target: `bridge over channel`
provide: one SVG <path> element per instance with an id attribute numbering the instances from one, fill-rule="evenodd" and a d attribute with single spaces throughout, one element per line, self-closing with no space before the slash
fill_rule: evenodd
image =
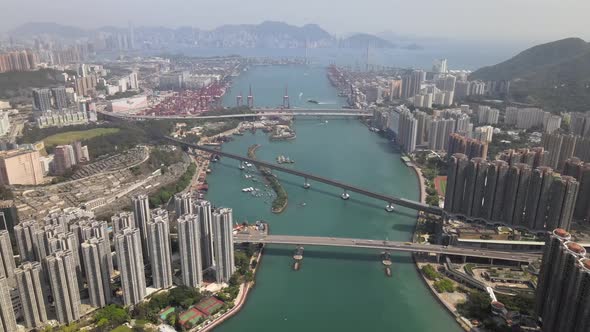
<path id="1" fill-rule="evenodd" d="M 254 243 L 276 244 L 310 246 L 326 246 L 375 249 L 393 251 L 419 253 L 432 253 L 436 254 L 493 259 L 522 262 L 530 262 L 541 257 L 541 253 L 528 252 L 524 251 L 502 251 L 483 249 L 465 248 L 453 246 L 447 246 L 406 242 L 348 238 L 330 237 L 308 236 L 274 235 L 254 234 L 238 234 L 234 236 L 234 242 L 239 243 L 249 242 Z"/>
<path id="2" fill-rule="evenodd" d="M 256 160 L 238 155 L 194 144 L 189 143 L 169 137 L 165 138 L 177 144 L 213 154 L 264 167 L 277 171 L 303 177 L 305 180 L 304 187 L 309 188 L 309 180 L 315 181 L 338 187 L 346 192 L 353 192 L 376 199 L 386 202 L 388 207 L 395 205 L 401 206 L 438 215 L 442 215 L 443 211 L 440 207 L 428 205 L 420 202 L 374 192 L 366 189 L 361 188 L 324 177 L 282 166 L 267 162 Z"/>
<path id="3" fill-rule="evenodd" d="M 360 111 L 344 110 L 305 110 L 252 110 L 256 113 L 231 114 L 221 115 L 169 115 L 161 116 L 151 115 L 129 114 L 100 111 L 103 116 L 120 119 L 137 120 L 146 120 L 150 119 L 155 120 L 175 120 L 198 119 L 206 120 L 240 118 L 249 118 L 271 116 L 283 116 L 306 117 L 342 117 L 347 118 L 372 117 L 372 113 Z"/>

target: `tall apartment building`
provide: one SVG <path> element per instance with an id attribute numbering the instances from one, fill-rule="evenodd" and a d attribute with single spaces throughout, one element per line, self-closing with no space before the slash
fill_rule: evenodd
<path id="1" fill-rule="evenodd" d="M 8 332 L 17 331 L 17 326 L 10 294 L 10 288 L 8 279 L 0 277 L 0 332 Z"/>
<path id="2" fill-rule="evenodd" d="M 48 89 L 33 89 L 32 93 L 33 95 L 33 106 L 36 111 L 43 112 L 50 110 L 51 110 L 51 91 Z"/>
<path id="3" fill-rule="evenodd" d="M 183 284 L 190 287 L 200 287 L 203 280 L 202 267 L 200 225 L 200 221 L 198 215 L 188 214 L 180 216 L 177 221 L 178 227 L 178 237 L 181 265 L 181 269 Z"/>
<path id="4" fill-rule="evenodd" d="M 110 279 L 111 273 L 108 260 L 111 258 L 110 245 L 108 250 L 103 237 L 92 237 L 81 243 L 81 248 L 86 275 L 86 278 L 91 305 L 95 307 L 101 308 L 111 303 L 111 296 Z"/>
<path id="5" fill-rule="evenodd" d="M 545 121 L 545 118 L 552 116 L 549 112 L 546 112 L 541 109 L 537 108 L 524 108 L 522 109 L 518 109 L 517 114 L 517 119 L 516 124 L 517 128 L 522 129 L 529 129 L 535 127 L 542 127 Z"/>
<path id="6" fill-rule="evenodd" d="M 37 185 L 42 184 L 44 179 L 42 166 L 40 161 L 39 152 L 35 150 L 20 149 L 16 150 L 4 151 L 0 152 L 0 183 L 4 185 Z"/>
<path id="7" fill-rule="evenodd" d="M 38 262 L 24 262 L 19 268 L 15 270 L 18 291 L 23 310 L 23 315 L 26 328 L 34 328 L 39 327 L 48 320 L 44 292 L 42 284 L 43 277 L 42 272 L 42 265 Z"/>
<path id="8" fill-rule="evenodd" d="M 133 212 L 121 212 L 116 214 L 111 217 L 111 221 L 113 229 L 113 231 L 116 235 L 119 231 L 125 228 L 137 228 L 137 227 L 135 223 L 135 217 Z"/>
<path id="9" fill-rule="evenodd" d="M 573 135 L 584 137 L 590 137 L 590 115 L 587 113 L 572 112 L 570 115 L 570 130 Z"/>
<path id="10" fill-rule="evenodd" d="M 405 153 L 411 153 L 416 150 L 417 130 L 418 122 L 408 108 L 400 111 L 400 117 L 398 135 L 397 139 L 400 146 Z"/>
<path id="11" fill-rule="evenodd" d="M 188 214 L 192 214 L 193 212 L 193 208 L 192 193 L 188 192 L 184 193 L 177 193 L 174 198 L 175 212 L 177 217 L 183 215 Z"/>
<path id="12" fill-rule="evenodd" d="M 449 136 L 449 145 L 447 151 L 448 155 L 450 156 L 456 153 L 461 153 L 467 155 L 468 158 L 487 158 L 488 147 L 488 143 L 478 140 L 466 137 L 457 133 L 454 133 Z"/>
<path id="13" fill-rule="evenodd" d="M 561 228 L 569 230 L 575 207 L 579 188 L 579 184 L 574 177 L 567 176 L 563 176 L 559 177 L 554 177 L 551 185 L 550 194 L 551 199 L 546 223 L 548 228 Z"/>
<path id="14" fill-rule="evenodd" d="M 492 141 L 494 129 L 492 126 L 479 126 L 481 127 L 477 127 L 474 129 L 473 138 L 474 138 L 478 140 L 490 143 Z"/>
<path id="15" fill-rule="evenodd" d="M 56 109 L 63 109 L 67 107 L 68 105 L 68 100 L 65 87 L 60 87 L 56 88 L 52 88 L 51 91 L 51 95 L 53 96 L 54 104 Z"/>
<path id="16" fill-rule="evenodd" d="M 542 144 L 545 150 L 549 151 L 549 166 L 555 169 L 560 170 L 563 168 L 565 160 L 566 160 L 574 156 L 575 149 L 577 140 L 577 136 L 569 135 L 563 135 L 556 133 L 552 134 L 543 134 L 542 139 Z"/>
<path id="17" fill-rule="evenodd" d="M 524 225 L 528 228 L 531 229 L 539 230 L 544 228 L 546 223 L 550 199 L 550 192 L 553 179 L 554 178 L 553 171 L 550 167 L 541 166 L 532 170 L 530 181 L 530 186 L 527 199 L 527 203 L 525 213 Z"/>
<path id="18" fill-rule="evenodd" d="M 454 119 L 434 119 L 430 121 L 430 125 L 428 133 L 428 145 L 429 149 L 436 151 L 446 151 L 448 147 L 449 139 L 448 141 L 449 135 L 455 132 L 456 122 Z"/>
<path id="19" fill-rule="evenodd" d="M 118 266 L 120 272 L 123 295 L 123 301 L 125 306 L 134 305 L 138 303 L 144 299 L 146 295 L 146 284 L 144 272 L 144 267 L 140 233 L 139 229 L 126 228 L 121 230 L 114 236 L 115 240 L 115 248 L 117 256 Z"/>
<path id="20" fill-rule="evenodd" d="M 420 92 L 421 86 L 424 80 L 425 72 L 419 70 L 415 70 L 407 74 L 402 77 L 402 85 L 401 98 L 406 99 L 410 98 L 416 95 Z"/>
<path id="21" fill-rule="evenodd" d="M 579 183 L 579 189 L 574 211 L 574 219 L 590 221 L 590 163 L 583 163 L 579 158 L 573 158 L 566 160 L 563 173 L 562 174 L 576 178 Z"/>
<path id="22" fill-rule="evenodd" d="M 53 173 L 57 175 L 62 175 L 66 173 L 70 169 L 71 169 L 74 164 L 74 160 L 72 160 L 69 152 L 68 145 L 60 145 L 55 147 L 54 152 Z"/>
<path id="23" fill-rule="evenodd" d="M 226 208 L 219 209 L 216 209 L 212 214 L 213 234 L 216 281 L 219 283 L 227 283 L 235 271 L 234 254 L 233 231 L 232 209 Z"/>
<path id="24" fill-rule="evenodd" d="M 88 240 L 96 238 L 103 240 L 97 243 L 103 247 L 99 251 L 103 256 L 100 261 L 105 265 L 106 274 L 110 277 L 114 270 L 113 265 L 109 235 L 108 223 L 105 221 L 99 221 L 92 219 L 82 219 L 84 220 L 79 220 L 70 225 L 70 230 L 75 236 L 79 245 L 81 245 Z M 86 264 L 83 259 L 84 254 L 82 248 L 80 250 L 80 259 L 82 270 L 87 276 L 88 272 L 85 272 Z"/>
<path id="25" fill-rule="evenodd" d="M 499 155 L 499 159 L 507 162 L 511 165 L 518 163 L 524 163 L 534 168 L 541 166 L 547 166 L 549 159 L 549 153 L 545 151 L 543 147 L 533 147 L 535 148 L 510 149 L 502 151 Z"/>
<path id="26" fill-rule="evenodd" d="M 51 291 L 55 304 L 55 308 L 58 321 L 63 324 L 68 324 L 80 319 L 80 296 L 78 286 L 78 281 L 76 273 L 75 258 L 74 254 L 69 250 L 58 251 L 51 255 L 46 257 L 46 261 L 49 277 L 49 282 L 51 287 Z"/>
<path id="27" fill-rule="evenodd" d="M 132 198 L 133 211 L 134 211 L 135 224 L 138 230 L 140 235 L 142 252 L 145 253 L 143 257 L 146 262 L 149 261 L 149 253 L 147 239 L 147 224 L 151 219 L 151 213 L 149 207 L 149 197 L 146 195 L 137 195 Z"/>
<path id="28" fill-rule="evenodd" d="M 555 229 L 545 244 L 543 258 L 538 280 L 535 310 L 542 323 L 542 331 L 576 332 L 590 330 L 590 260 L 586 258 L 586 251 L 581 245 L 570 241 L 571 235 L 563 229 Z"/>
<path id="29" fill-rule="evenodd" d="M 15 264 L 13 256 L 12 246 L 9 232 L 6 230 L 0 230 L 0 278 L 4 277 L 8 279 L 14 279 L 14 274 Z"/>
<path id="30" fill-rule="evenodd" d="M 415 111 L 414 116 L 417 121 L 416 144 L 417 145 L 423 145 L 427 143 L 428 139 L 428 126 L 430 119 L 430 118 L 427 113 L 420 111 Z"/>
<path id="31" fill-rule="evenodd" d="M 18 250 L 22 261 L 39 261 L 42 259 L 37 256 L 36 239 L 36 235 L 38 228 L 37 222 L 34 220 L 26 220 L 21 222 L 14 227 L 15 234 Z"/>
<path id="32" fill-rule="evenodd" d="M 466 155 L 457 153 L 450 157 L 447 185 L 445 197 L 445 210 L 452 213 L 462 213 L 467 217 L 480 218 L 490 221 L 496 221 L 537 230 L 560 228 L 569 229 L 575 212 L 580 184 L 576 179 L 570 176 L 561 176 L 554 174 L 551 168 L 542 166 L 532 169 L 529 164 L 519 163 L 513 163 L 509 165 L 506 161 L 498 160 L 488 163 L 478 157 L 469 161 Z M 588 207 L 580 207 L 583 213 Z"/>
<path id="33" fill-rule="evenodd" d="M 499 110 L 491 108 L 492 107 L 481 105 L 479 105 L 477 113 L 478 117 L 478 123 L 482 125 L 493 125 L 498 123 L 499 115 Z"/>
<path id="34" fill-rule="evenodd" d="M 210 201 L 200 200 L 195 203 L 194 208 L 194 212 L 199 218 L 199 224 L 200 244 L 203 269 L 207 269 L 212 267 L 214 263 L 213 233 L 212 218 L 212 207 Z"/>
<path id="35" fill-rule="evenodd" d="M 168 214 L 166 210 L 160 209 L 152 210 L 153 215 L 150 221 L 147 225 L 147 233 L 150 252 L 150 257 L 153 285 L 156 288 L 168 288 L 172 286 L 172 268 Z"/>

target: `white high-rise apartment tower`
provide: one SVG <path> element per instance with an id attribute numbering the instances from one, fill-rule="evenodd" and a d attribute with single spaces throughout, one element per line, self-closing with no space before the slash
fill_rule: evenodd
<path id="1" fill-rule="evenodd" d="M 168 288 L 172 286 L 172 275 L 171 254 L 169 228 L 168 215 L 167 211 L 162 209 L 157 209 L 151 212 L 153 212 L 151 220 L 147 225 L 147 230 L 148 242 L 150 250 L 150 257 L 153 285 L 156 288 Z"/>
<path id="2" fill-rule="evenodd" d="M 202 275 L 200 229 L 200 221 L 198 215 L 186 214 L 179 217 L 177 221 L 179 247 L 181 263 L 181 268 L 183 284 L 190 287 L 199 287 L 202 282 Z"/>
<path id="3" fill-rule="evenodd" d="M 115 236 L 115 246 L 118 262 L 118 266 L 120 273 L 124 304 L 127 306 L 137 304 L 146 297 L 146 284 L 144 272 L 144 267 L 141 243 L 140 231 L 136 228 L 126 228 L 119 231 Z"/>
<path id="4" fill-rule="evenodd" d="M 214 259 L 214 253 L 212 237 L 212 210 L 211 203 L 208 201 L 202 200 L 195 203 L 194 208 L 194 214 L 198 215 L 199 219 L 199 223 L 200 227 L 199 232 L 201 239 L 200 248 L 201 246 L 202 268 L 205 269 L 212 268 Z"/>
<path id="5" fill-rule="evenodd" d="M 9 287 L 8 283 L 9 283 L 8 279 L 0 277 L 0 332 L 11 332 L 17 330 L 17 326 L 13 308 L 10 293 Z"/>
<path id="6" fill-rule="evenodd" d="M 142 250 L 145 256 L 149 255 L 148 249 L 147 238 L 147 223 L 151 220 L 151 215 L 149 207 L 149 197 L 146 195 L 137 195 L 132 198 L 133 208 L 134 210 L 135 224 L 138 229 L 140 234 L 141 244 Z M 147 260 L 148 256 L 143 259 Z"/>
<path id="7" fill-rule="evenodd" d="M 110 273 L 108 260 L 110 257 L 110 245 L 108 252 L 105 245 L 105 239 L 101 237 L 93 237 L 82 243 L 81 248 L 86 275 L 86 277 L 91 305 L 95 307 L 102 308 L 111 302 Z"/>
<path id="8" fill-rule="evenodd" d="M 55 308 L 58 321 L 63 324 L 68 324 L 80 319 L 80 295 L 79 293 L 74 254 L 71 250 L 60 250 L 46 257 L 50 285 L 55 304 Z"/>
<path id="9" fill-rule="evenodd" d="M 212 214 L 213 234 L 216 279 L 217 283 L 228 282 L 235 270 L 232 216 L 232 209 L 226 208 L 222 208 L 220 209 L 216 209 Z"/>
<path id="10" fill-rule="evenodd" d="M 5 277 L 9 279 L 13 279 L 14 275 L 15 265 L 10 237 L 8 231 L 4 230 L 0 230 L 0 278 Z"/>
<path id="11" fill-rule="evenodd" d="M 38 262 L 24 262 L 15 272 L 15 273 L 19 295 L 23 310 L 23 314 L 26 327 L 31 328 L 39 327 L 48 320 L 47 316 L 44 293 L 42 283 L 42 265 Z"/>

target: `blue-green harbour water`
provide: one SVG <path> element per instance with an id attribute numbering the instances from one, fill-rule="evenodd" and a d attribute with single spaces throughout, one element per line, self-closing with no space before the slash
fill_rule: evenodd
<path id="1" fill-rule="evenodd" d="M 424 331 L 453 332 L 460 330 L 449 314 L 440 306 L 421 280 L 410 255 L 393 253 L 392 278 L 386 277 L 377 250 L 306 247 L 302 267 L 298 272 L 291 269 L 294 246 L 267 246 L 256 279 L 256 285 L 241 311 L 219 327 L 217 331 Z M 289 195 L 289 205 L 284 213 L 277 215 L 270 212 L 270 198 L 257 197 L 241 192 L 242 188 L 251 186 L 264 189 L 264 184 L 245 178 L 236 161 L 224 159 L 212 165 L 213 173 L 208 177 L 209 191 L 207 197 L 215 204 L 234 208 L 234 221 L 267 220 L 272 234 L 309 235 L 398 240 L 405 241 L 411 238 L 417 212 L 402 207 L 393 213 L 386 213 L 383 202 L 353 194 L 347 202 L 339 198 L 341 192 L 336 188 L 314 182 L 309 190 L 302 189 L 303 179 L 283 174 L 278 176 Z M 273 161 L 281 153 L 296 161 L 292 167 L 376 191 L 418 200 L 418 183 L 415 174 L 401 162 L 399 153 L 395 152 L 386 140 L 371 132 L 357 120 L 315 119 L 298 119 L 295 124 L 297 138 L 292 141 L 272 142 L 261 132 L 247 134 L 223 145 L 223 150 L 244 155 L 251 144 L 260 144 L 257 154 L 259 159 Z M 292 95 L 304 94 L 302 101 L 311 98 L 327 103 L 320 107 L 332 108 L 343 103 L 325 77 L 324 68 L 291 66 L 287 67 L 254 67 L 235 81 L 231 94 L 226 97 L 226 105 L 233 105 L 236 93 L 243 89 L 245 96 L 249 83 L 255 87 L 256 104 L 260 106 L 275 106 L 280 103 L 284 85 L 288 84 Z"/>

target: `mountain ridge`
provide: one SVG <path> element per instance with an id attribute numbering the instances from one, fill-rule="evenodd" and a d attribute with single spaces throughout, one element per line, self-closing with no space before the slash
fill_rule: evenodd
<path id="1" fill-rule="evenodd" d="M 498 64 L 481 68 L 471 74 L 469 79 L 494 80 L 504 80 L 511 81 L 511 89 L 510 98 L 522 102 L 536 104 L 556 112 L 563 111 L 588 111 L 590 103 L 590 43 L 578 38 L 567 38 L 548 43 L 537 45 L 523 51 L 511 58 Z"/>

